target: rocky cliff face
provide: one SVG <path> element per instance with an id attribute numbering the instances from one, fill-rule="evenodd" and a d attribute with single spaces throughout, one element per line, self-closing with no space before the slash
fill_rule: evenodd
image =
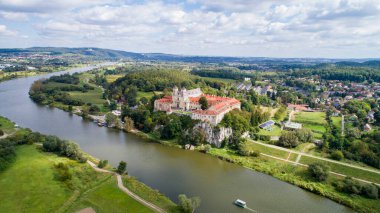
<path id="1" fill-rule="evenodd" d="M 207 142 L 211 144 L 213 144 L 218 147 L 220 147 L 223 141 L 223 140 L 227 139 L 231 136 L 233 131 L 231 128 L 219 127 L 215 127 L 213 126 L 209 123 L 205 122 L 201 122 L 196 125 L 197 128 L 199 128 L 203 129 L 207 136 Z"/>

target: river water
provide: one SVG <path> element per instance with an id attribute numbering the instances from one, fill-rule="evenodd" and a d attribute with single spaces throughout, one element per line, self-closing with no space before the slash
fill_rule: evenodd
<path id="1" fill-rule="evenodd" d="M 248 212 L 249 210 L 238 208 L 231 203 L 238 198 L 246 201 L 248 206 L 258 212 L 267 212 L 271 213 L 280 212 L 298 213 L 329 212 L 352 212 L 352 210 L 330 200 L 306 191 L 285 182 L 280 181 L 268 175 L 253 171 L 244 168 L 201 153 L 169 147 L 155 143 L 148 142 L 132 134 L 128 134 L 112 129 L 98 127 L 95 123 L 83 120 L 78 116 L 70 114 L 61 110 L 45 106 L 40 106 L 30 100 L 28 96 L 29 87 L 35 80 L 67 72 L 67 71 L 53 74 L 16 79 L 0 83 L 0 115 L 7 117 L 21 126 L 46 134 L 56 135 L 62 138 L 74 141 L 79 144 L 82 150 L 100 159 L 108 159 L 111 164 L 115 166 L 122 160 L 128 162 L 128 172 L 149 186 L 158 190 L 176 202 L 178 194 L 184 193 L 189 196 L 201 196 L 202 203 L 196 212 Z M 69 72 L 83 72 L 93 68 L 89 67 L 73 69 Z"/>

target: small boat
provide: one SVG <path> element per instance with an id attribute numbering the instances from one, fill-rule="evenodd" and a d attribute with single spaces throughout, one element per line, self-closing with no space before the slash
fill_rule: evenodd
<path id="1" fill-rule="evenodd" d="M 240 207 L 245 208 L 247 207 L 246 202 L 239 199 L 238 199 L 234 201 L 234 204 Z"/>

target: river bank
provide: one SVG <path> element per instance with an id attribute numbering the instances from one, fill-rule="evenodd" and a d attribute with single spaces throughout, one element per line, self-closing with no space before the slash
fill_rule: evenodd
<path id="1" fill-rule="evenodd" d="M 151 212 L 151 206 L 145 207 L 135 200 L 136 195 L 132 198 L 129 194 L 135 193 L 144 198 L 146 202 L 151 202 L 158 206 L 162 209 L 161 212 L 180 212 L 176 204 L 156 190 L 150 188 L 133 177 L 126 175 L 121 176 L 123 179 L 128 189 L 124 188 L 124 190 L 130 190 L 128 196 L 118 189 L 114 179 L 112 173 L 99 173 L 86 163 L 81 163 L 74 160 L 51 153 L 43 151 L 41 145 L 42 139 L 46 136 L 33 133 L 26 129 L 20 128 L 16 128 L 14 124 L 7 119 L 0 116 L 0 128 L 8 135 L 13 134 L 5 140 L 15 141 L 15 158 L 10 163 L 4 171 L 0 172 L 1 179 L 0 184 L 4 190 L 0 193 L 0 197 L 2 201 L 0 208 L 12 212 L 17 212 L 17 208 L 27 209 L 31 211 L 37 210 L 43 208 L 61 212 L 74 212 L 84 208 L 90 207 L 95 210 L 100 211 L 124 212 L 126 208 L 131 211 L 147 212 Z M 25 198 L 17 198 L 19 193 L 14 194 L 12 193 L 19 185 L 26 185 L 22 190 Z M 88 154 L 81 151 L 94 166 L 99 160 Z M 53 199 L 55 200 L 45 206 L 40 205 L 40 201 Z M 28 179 L 22 178 L 25 176 L 17 174 L 23 171 L 29 174 Z M 63 173 L 57 165 L 62 164 L 67 170 Z M 122 202 L 115 201 L 115 195 L 124 201 Z M 29 190 L 29 187 L 34 187 L 38 182 L 40 186 Z M 106 166 L 111 171 L 115 170 L 110 166 Z M 31 205 L 25 205 L 30 202 L 34 203 Z M 43 171 L 44 175 L 38 175 Z M 49 194 L 49 198 L 44 195 Z M 18 200 L 15 204 L 13 200 Z"/>
<path id="2" fill-rule="evenodd" d="M 334 185 L 337 181 L 341 181 L 343 178 L 335 176 L 330 176 L 327 182 L 315 182 L 307 172 L 307 168 L 295 166 L 296 165 L 274 160 L 264 156 L 252 157 L 242 156 L 238 154 L 233 150 L 228 149 L 212 148 L 207 154 L 200 147 L 196 147 L 193 151 L 201 152 L 225 161 L 231 163 L 236 164 L 248 169 L 264 173 L 283 181 L 299 187 L 313 193 L 330 199 L 360 212 L 378 212 L 380 209 L 380 205 L 378 200 L 369 199 L 358 196 L 352 196 L 345 193 L 339 192 L 335 189 Z M 146 140 L 168 146 L 182 149 L 183 147 L 174 141 L 163 140 L 156 138 L 151 134 L 140 131 L 134 128 L 129 134 L 134 134 Z M 91 120 L 91 116 L 87 118 Z"/>
<path id="3" fill-rule="evenodd" d="M 155 143 L 146 143 L 146 140 L 134 134 L 128 134 L 109 128 L 100 128 L 93 122 L 89 122 L 79 116 L 72 116 L 62 110 L 37 104 L 29 98 L 28 93 L 31 84 L 42 77 L 31 77 L 17 79 L 0 84 L 0 99 L 0 114 L 10 118 L 20 125 L 45 134 L 58 136 L 78 143 L 84 151 L 101 159 L 108 159 L 111 165 L 116 166 L 122 160 L 128 162 L 128 171 L 140 181 L 153 188 L 157 189 L 175 202 L 179 194 L 201 197 L 202 203 L 197 212 L 238 212 L 242 211 L 231 203 L 238 198 L 245 200 L 249 206 L 254 206 L 256 211 L 263 212 L 279 212 L 290 213 L 307 211 L 313 213 L 330 211 L 346 213 L 353 211 L 344 206 L 279 180 L 263 173 L 256 172 L 237 165 L 225 162 L 213 156 L 162 145 Z M 84 72 L 94 68 L 90 67 L 70 72 Z M 67 72 L 53 74 L 59 75 Z M 271 200 L 276 200 L 275 204 Z"/>
<path id="4" fill-rule="evenodd" d="M 354 197 L 340 192 L 335 189 L 336 184 L 342 180 L 338 177 L 330 177 L 327 182 L 315 182 L 307 173 L 306 168 L 299 167 L 292 165 L 282 163 L 272 159 L 268 160 L 268 158 L 261 156 L 255 158 L 251 157 L 245 157 L 237 155 L 234 150 L 212 148 L 210 152 L 211 155 L 223 160 L 234 163 L 241 166 L 270 175 L 282 181 L 287 182 L 314 193 L 323 196 L 352 208 L 356 210 L 369 211 L 372 209 L 380 209 L 380 206 L 374 204 L 373 200 L 360 197 Z M 167 146 L 182 148 L 174 141 L 167 141 L 156 138 L 151 134 L 134 130 L 131 132 L 145 139 L 158 142 Z M 48 101 L 50 106 L 59 108 L 70 112 L 70 107 L 54 101 L 52 102 Z M 94 120 L 93 116 L 86 113 L 83 113 L 78 109 L 71 111 L 75 114 L 82 116 L 82 118 L 88 118 Z M 117 125 L 119 129 L 123 129 L 121 125 Z M 82 100 L 79 95 L 76 100 Z M 80 76 L 79 79 L 84 82 L 84 81 Z M 291 167 L 284 170 L 287 166 Z M 92 104 L 96 103 L 86 102 Z M 100 97 L 100 93 L 97 95 Z"/>

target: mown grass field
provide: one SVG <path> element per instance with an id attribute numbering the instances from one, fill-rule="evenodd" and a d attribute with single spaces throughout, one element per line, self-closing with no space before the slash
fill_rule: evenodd
<path id="1" fill-rule="evenodd" d="M 372 172 L 366 171 L 359 169 L 350 167 L 343 165 L 338 164 L 331 162 L 324 161 L 306 156 L 302 156 L 300 163 L 306 164 L 308 165 L 312 163 L 318 162 L 322 162 L 328 165 L 331 169 L 331 171 L 343 174 L 352 177 L 354 177 L 374 182 L 380 184 L 380 174 L 377 174 Z"/>
<path id="2" fill-rule="evenodd" d="M 139 212 L 143 213 L 154 212 L 132 198 L 128 196 L 117 187 L 117 182 L 115 178 L 111 178 L 106 181 L 93 189 L 83 194 L 77 201 L 72 204 L 70 208 L 67 212 L 75 212 L 82 209 L 90 207 L 97 212 L 113 212 L 111 213 Z"/>
<path id="3" fill-rule="evenodd" d="M 128 176 L 124 176 L 123 178 L 123 182 L 126 187 L 133 192 L 142 198 L 154 204 L 167 211 L 168 212 L 181 212 L 177 205 L 158 191 L 151 188 L 140 182 L 136 179 L 132 177 Z"/>
<path id="4" fill-rule="evenodd" d="M 282 131 L 280 127 L 276 125 L 273 125 L 273 127 L 272 131 L 269 131 L 264 129 L 260 129 L 260 130 L 257 134 L 261 135 L 276 136 L 280 136 Z"/>
<path id="5" fill-rule="evenodd" d="M 105 103 L 106 103 L 106 100 L 102 98 L 102 92 L 101 88 L 97 87 L 95 87 L 94 90 L 89 90 L 89 91 L 84 93 L 79 91 L 76 91 L 68 92 L 71 97 L 77 100 L 83 101 L 85 103 L 91 103 L 96 105 L 101 106 Z"/>
<path id="6" fill-rule="evenodd" d="M 293 121 L 299 123 L 303 124 L 303 128 L 306 128 L 311 130 L 315 133 L 314 136 L 316 138 L 321 138 L 323 133 L 326 131 L 325 126 L 327 123 L 325 119 L 327 115 L 323 112 L 297 112 L 294 117 Z"/>
<path id="7" fill-rule="evenodd" d="M 247 144 L 249 149 L 252 151 L 258 151 L 258 152 L 267 154 L 286 159 L 289 153 L 289 152 L 282 150 L 280 150 L 272 148 L 259 144 L 251 142 L 248 142 Z"/>
<path id="8" fill-rule="evenodd" d="M 77 207 L 92 207 L 103 210 L 100 212 L 115 212 L 115 208 L 120 209 L 120 212 L 151 212 L 151 211 L 120 191 L 116 186 L 114 177 L 109 174 L 99 173 L 95 171 L 87 164 L 80 164 L 74 161 L 48 153 L 40 151 L 34 145 L 24 145 L 17 147 L 16 151 L 17 155 L 16 160 L 9 168 L 0 174 L 0 208 L 1 212 L 54 212 L 58 211 L 65 212 L 74 212 L 67 209 Z M 72 179 L 64 182 L 57 180 L 57 172 L 54 166 L 60 162 L 65 163 L 72 174 Z M 78 205 L 82 200 L 90 201 L 82 205 Z"/>

